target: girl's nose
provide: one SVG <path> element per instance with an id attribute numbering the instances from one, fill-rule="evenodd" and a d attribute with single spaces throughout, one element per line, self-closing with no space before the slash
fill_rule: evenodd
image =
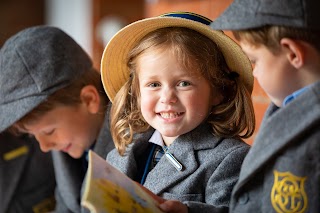
<path id="1" fill-rule="evenodd" d="M 167 88 L 169 89 L 164 89 L 161 94 L 161 98 L 160 99 L 161 103 L 168 104 L 176 103 L 177 101 L 177 97 L 174 90 Z"/>

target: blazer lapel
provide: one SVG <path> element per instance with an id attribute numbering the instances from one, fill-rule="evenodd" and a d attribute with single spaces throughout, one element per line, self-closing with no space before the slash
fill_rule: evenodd
<path id="1" fill-rule="evenodd" d="M 170 162 L 164 155 L 154 169 L 150 171 L 144 185 L 146 187 L 156 194 L 160 194 L 168 188 L 170 188 L 177 183 L 184 179 L 195 171 L 198 167 L 198 166 L 193 149 L 192 144 L 187 142 L 180 141 L 176 141 L 169 147 L 168 151 L 181 163 L 183 167 L 182 171 L 178 171 Z"/>
<path id="2" fill-rule="evenodd" d="M 55 168 L 55 171 L 57 186 L 61 194 L 65 201 L 65 205 L 67 205 L 69 209 L 75 212 L 80 212 L 80 207 L 79 203 L 81 192 L 81 187 L 84 177 L 84 171 L 82 166 L 81 159 L 75 159 L 67 154 L 60 151 L 52 151 L 53 160 Z"/>
<path id="3" fill-rule="evenodd" d="M 156 166 L 149 174 L 144 185 L 156 194 L 160 194 L 185 179 L 197 170 L 199 166 L 197 161 L 195 152 L 202 149 L 206 149 L 210 148 L 215 147 L 219 140 L 213 140 L 213 136 L 211 132 L 211 127 L 207 124 L 202 124 L 192 131 L 180 136 L 168 147 L 168 151 L 181 163 L 183 167 L 183 171 L 178 171 L 170 162 L 164 155 Z"/>

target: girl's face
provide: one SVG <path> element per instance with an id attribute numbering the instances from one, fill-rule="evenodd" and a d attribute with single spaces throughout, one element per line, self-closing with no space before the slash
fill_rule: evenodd
<path id="1" fill-rule="evenodd" d="M 149 124 L 160 132 L 164 141 L 167 145 L 171 144 L 175 138 L 192 130 L 198 126 L 208 115 L 213 104 L 217 104 L 217 98 L 213 99 L 214 95 L 209 82 L 196 71 L 191 74 L 189 70 L 185 70 L 178 62 L 175 56 L 171 51 L 161 51 L 153 49 L 147 51 L 138 58 L 137 65 L 137 72 L 139 80 L 139 84 L 141 97 L 140 104 L 142 115 Z"/>
<path id="2" fill-rule="evenodd" d="M 99 107 L 94 101 L 90 99 L 90 95 L 87 94 L 86 99 L 78 106 L 59 106 L 48 112 L 32 124 L 24 125 L 28 133 L 35 136 L 40 145 L 40 147 L 43 152 L 47 152 L 53 150 L 61 151 L 67 153 L 74 158 L 79 158 L 83 155 L 84 151 L 89 149 L 96 139 L 101 126 L 101 119 L 97 117 L 97 111 Z"/>

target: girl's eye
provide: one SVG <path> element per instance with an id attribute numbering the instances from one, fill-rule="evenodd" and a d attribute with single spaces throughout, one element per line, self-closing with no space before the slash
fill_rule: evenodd
<path id="1" fill-rule="evenodd" d="M 185 81 L 180 81 L 182 82 L 179 82 L 178 86 L 185 87 L 191 85 L 190 83 Z"/>
<path id="2" fill-rule="evenodd" d="M 150 87 L 159 87 L 161 85 L 158 83 L 151 83 L 147 86 Z"/>

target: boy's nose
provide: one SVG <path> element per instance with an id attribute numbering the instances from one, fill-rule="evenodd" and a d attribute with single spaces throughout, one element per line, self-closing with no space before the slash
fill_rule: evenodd
<path id="1" fill-rule="evenodd" d="M 37 140 L 40 146 L 41 151 L 45 152 L 49 152 L 50 151 L 55 147 L 55 143 L 49 141 L 45 139 L 40 137 L 36 137 Z"/>

